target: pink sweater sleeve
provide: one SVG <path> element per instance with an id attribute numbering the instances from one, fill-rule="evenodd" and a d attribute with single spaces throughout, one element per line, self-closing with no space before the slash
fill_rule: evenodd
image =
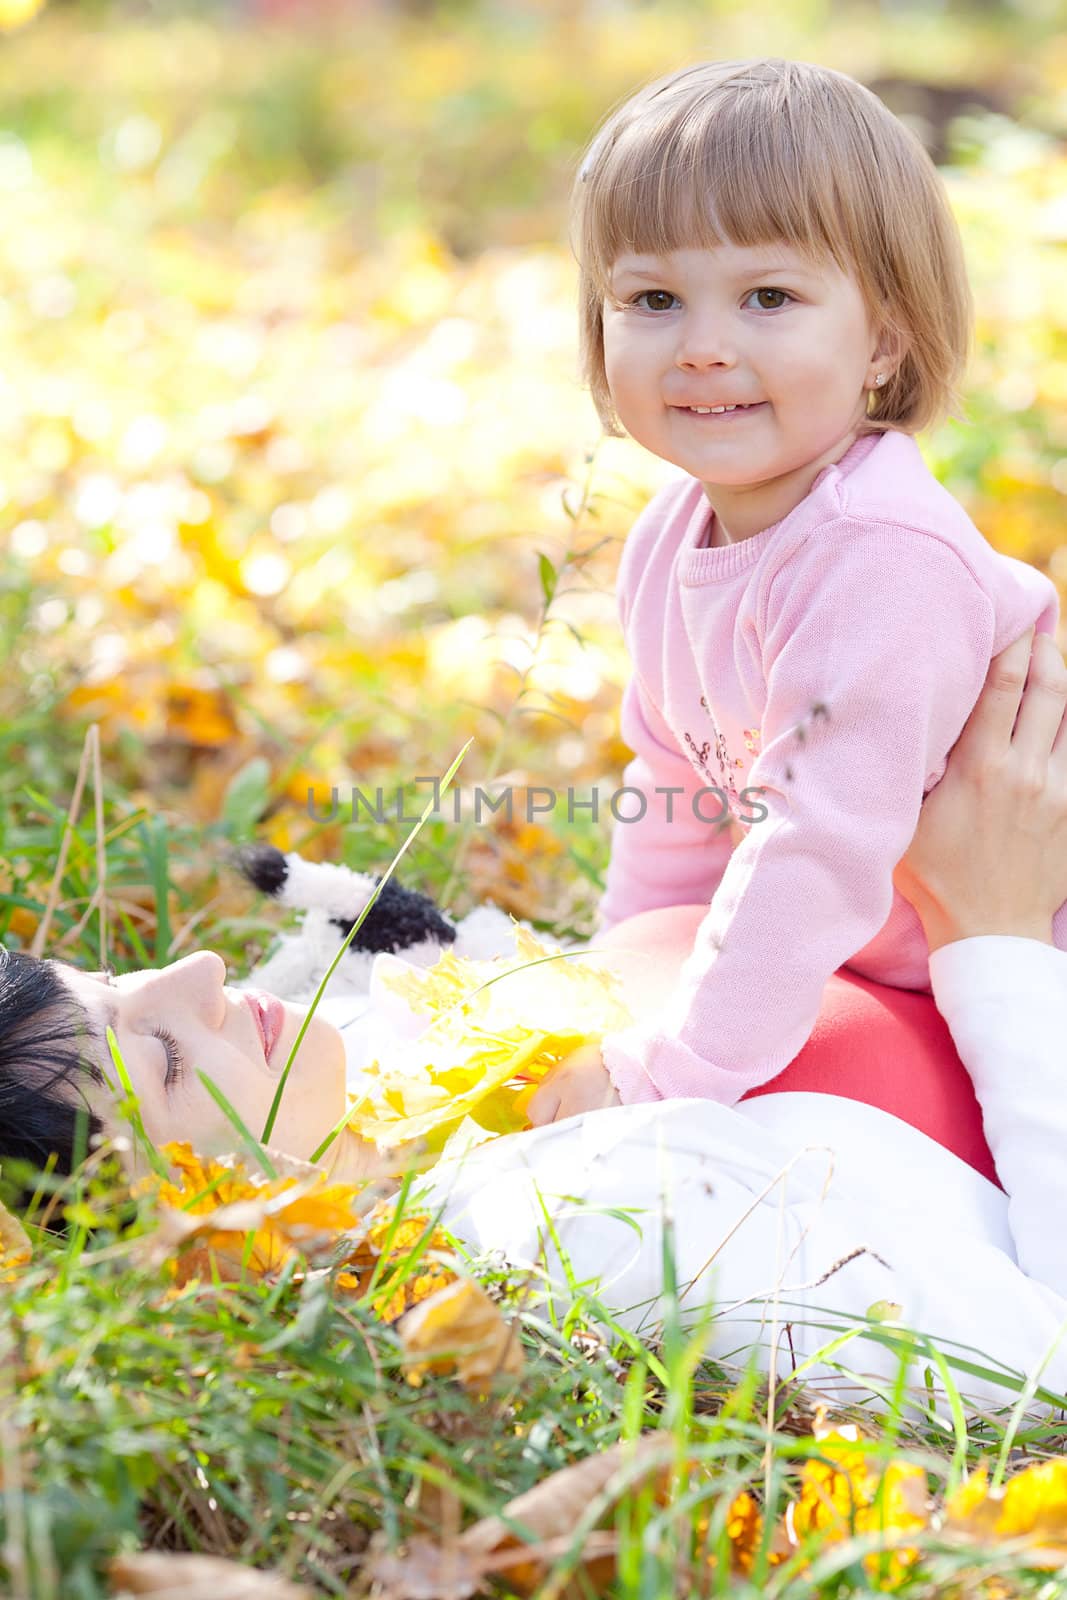
<path id="1" fill-rule="evenodd" d="M 599 932 L 628 917 L 650 909 L 683 904 L 709 903 L 724 873 L 734 845 L 729 826 L 717 827 L 712 820 L 721 808 L 713 797 L 703 805 L 705 820 L 693 809 L 693 796 L 709 785 L 706 778 L 694 770 L 634 674 L 623 693 L 620 730 L 625 744 L 636 753 L 624 771 L 622 787 L 636 792 L 618 794 L 605 892 L 599 907 Z"/>
<path id="2" fill-rule="evenodd" d="M 761 751 L 748 776 L 768 811 L 733 853 L 664 1016 L 604 1037 L 603 1060 L 623 1103 L 692 1095 L 734 1105 L 748 1089 L 771 1079 L 795 1057 L 812 1033 L 827 979 L 881 930 L 892 906 L 892 872 L 913 837 L 926 782 L 943 764 L 978 697 L 992 653 L 994 607 L 962 556 L 932 533 L 842 520 L 818 532 L 770 583 L 762 635 L 766 694 Z"/>

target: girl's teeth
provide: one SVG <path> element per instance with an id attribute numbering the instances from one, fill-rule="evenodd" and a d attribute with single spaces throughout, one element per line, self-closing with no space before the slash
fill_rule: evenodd
<path id="1" fill-rule="evenodd" d="M 731 406 L 705 407 L 700 407 L 692 406 L 687 409 L 696 414 L 718 414 L 731 411 L 738 409 L 746 409 L 748 408 L 736 405 Z"/>

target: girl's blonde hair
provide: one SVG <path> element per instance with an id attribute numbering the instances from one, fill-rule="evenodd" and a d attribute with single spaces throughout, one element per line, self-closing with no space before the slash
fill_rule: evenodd
<path id="1" fill-rule="evenodd" d="M 816 265 L 829 259 L 855 278 L 872 321 L 911 338 L 906 355 L 882 388 L 870 391 L 864 434 L 892 429 L 915 434 L 952 416 L 965 421 L 957 388 L 967 365 L 974 313 L 960 236 L 942 181 L 923 145 L 871 91 L 841 72 L 804 62 L 774 59 L 697 63 L 649 84 L 608 115 L 587 147 L 573 191 L 572 214 L 578 233 L 570 239 L 580 267 L 580 370 L 607 434 L 621 436 L 605 373 L 602 308 L 613 264 L 624 251 L 660 255 L 687 248 L 750 247 L 784 240 Z"/>

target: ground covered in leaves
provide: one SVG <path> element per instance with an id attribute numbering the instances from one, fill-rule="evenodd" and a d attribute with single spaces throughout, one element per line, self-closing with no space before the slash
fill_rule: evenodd
<path id="1" fill-rule="evenodd" d="M 473 826 L 446 813 L 423 827 L 399 874 L 460 914 L 486 898 L 563 936 L 590 931 L 610 835 L 581 803 L 621 781 L 618 696 L 626 671 L 611 594 L 621 538 L 667 468 L 625 441 L 605 441 L 577 377 L 574 265 L 566 243 L 566 197 L 579 150 L 603 113 L 646 77 L 699 57 L 765 53 L 764 13 L 692 6 L 459 8 L 420 19 L 376 11 L 290 30 L 241 13 L 142 17 L 5 0 L 0 135 L 0 940 L 27 948 L 41 922 L 87 726 L 101 732 L 103 859 L 88 798 L 69 844 L 48 950 L 87 965 L 159 965 L 206 944 L 242 971 L 267 947 L 274 924 L 222 860 L 225 848 L 251 838 L 381 871 L 404 839 L 428 789 L 472 738 L 457 784 L 510 782 L 516 811 Z M 116 1592 L 412 1595 L 750 1593 L 1054 1594 L 1067 1530 L 1059 1426 L 1010 1417 L 860 1430 L 738 1373 L 709 1373 L 681 1340 L 656 1349 L 602 1340 L 584 1298 L 557 1324 L 490 1263 L 466 1263 L 423 1222 L 372 1223 L 360 1196 L 264 1194 L 250 1178 L 191 1171 L 192 1152 L 163 1185 L 131 1197 L 104 1167 L 60 1191 L 44 1180 L 34 1215 L 66 1223 L 64 1237 L 7 1224 L 0 1416 L 4 1587 L 35 1598 Z M 799 5 L 775 15 L 774 50 L 853 72 L 971 86 L 1002 108 L 962 114 L 947 130 L 946 180 L 963 230 L 979 313 L 965 423 L 921 441 L 927 459 L 997 547 L 1067 577 L 1067 316 L 1063 296 L 1067 41 L 1054 20 L 983 10 L 924 15 Z M 555 791 L 554 808 L 523 815 L 533 785 Z M 460 1330 L 474 1368 L 438 1357 Z M 109 946 L 99 949 L 101 866 L 107 883 Z M 179 1571 L 176 1552 L 238 1564 Z M 388 808 L 378 819 L 351 801 L 353 786 Z"/>

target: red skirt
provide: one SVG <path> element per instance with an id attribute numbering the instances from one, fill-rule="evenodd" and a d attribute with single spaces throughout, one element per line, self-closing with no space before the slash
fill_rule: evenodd
<path id="1" fill-rule="evenodd" d="M 993 1159 L 985 1137 L 981 1109 L 950 1032 L 931 996 L 874 982 L 842 969 L 828 980 L 813 1033 L 795 1059 L 772 1080 L 748 1092 L 742 1099 L 782 1092 L 809 1092 L 831 1094 L 870 1104 L 918 1128 L 999 1186 Z"/>

